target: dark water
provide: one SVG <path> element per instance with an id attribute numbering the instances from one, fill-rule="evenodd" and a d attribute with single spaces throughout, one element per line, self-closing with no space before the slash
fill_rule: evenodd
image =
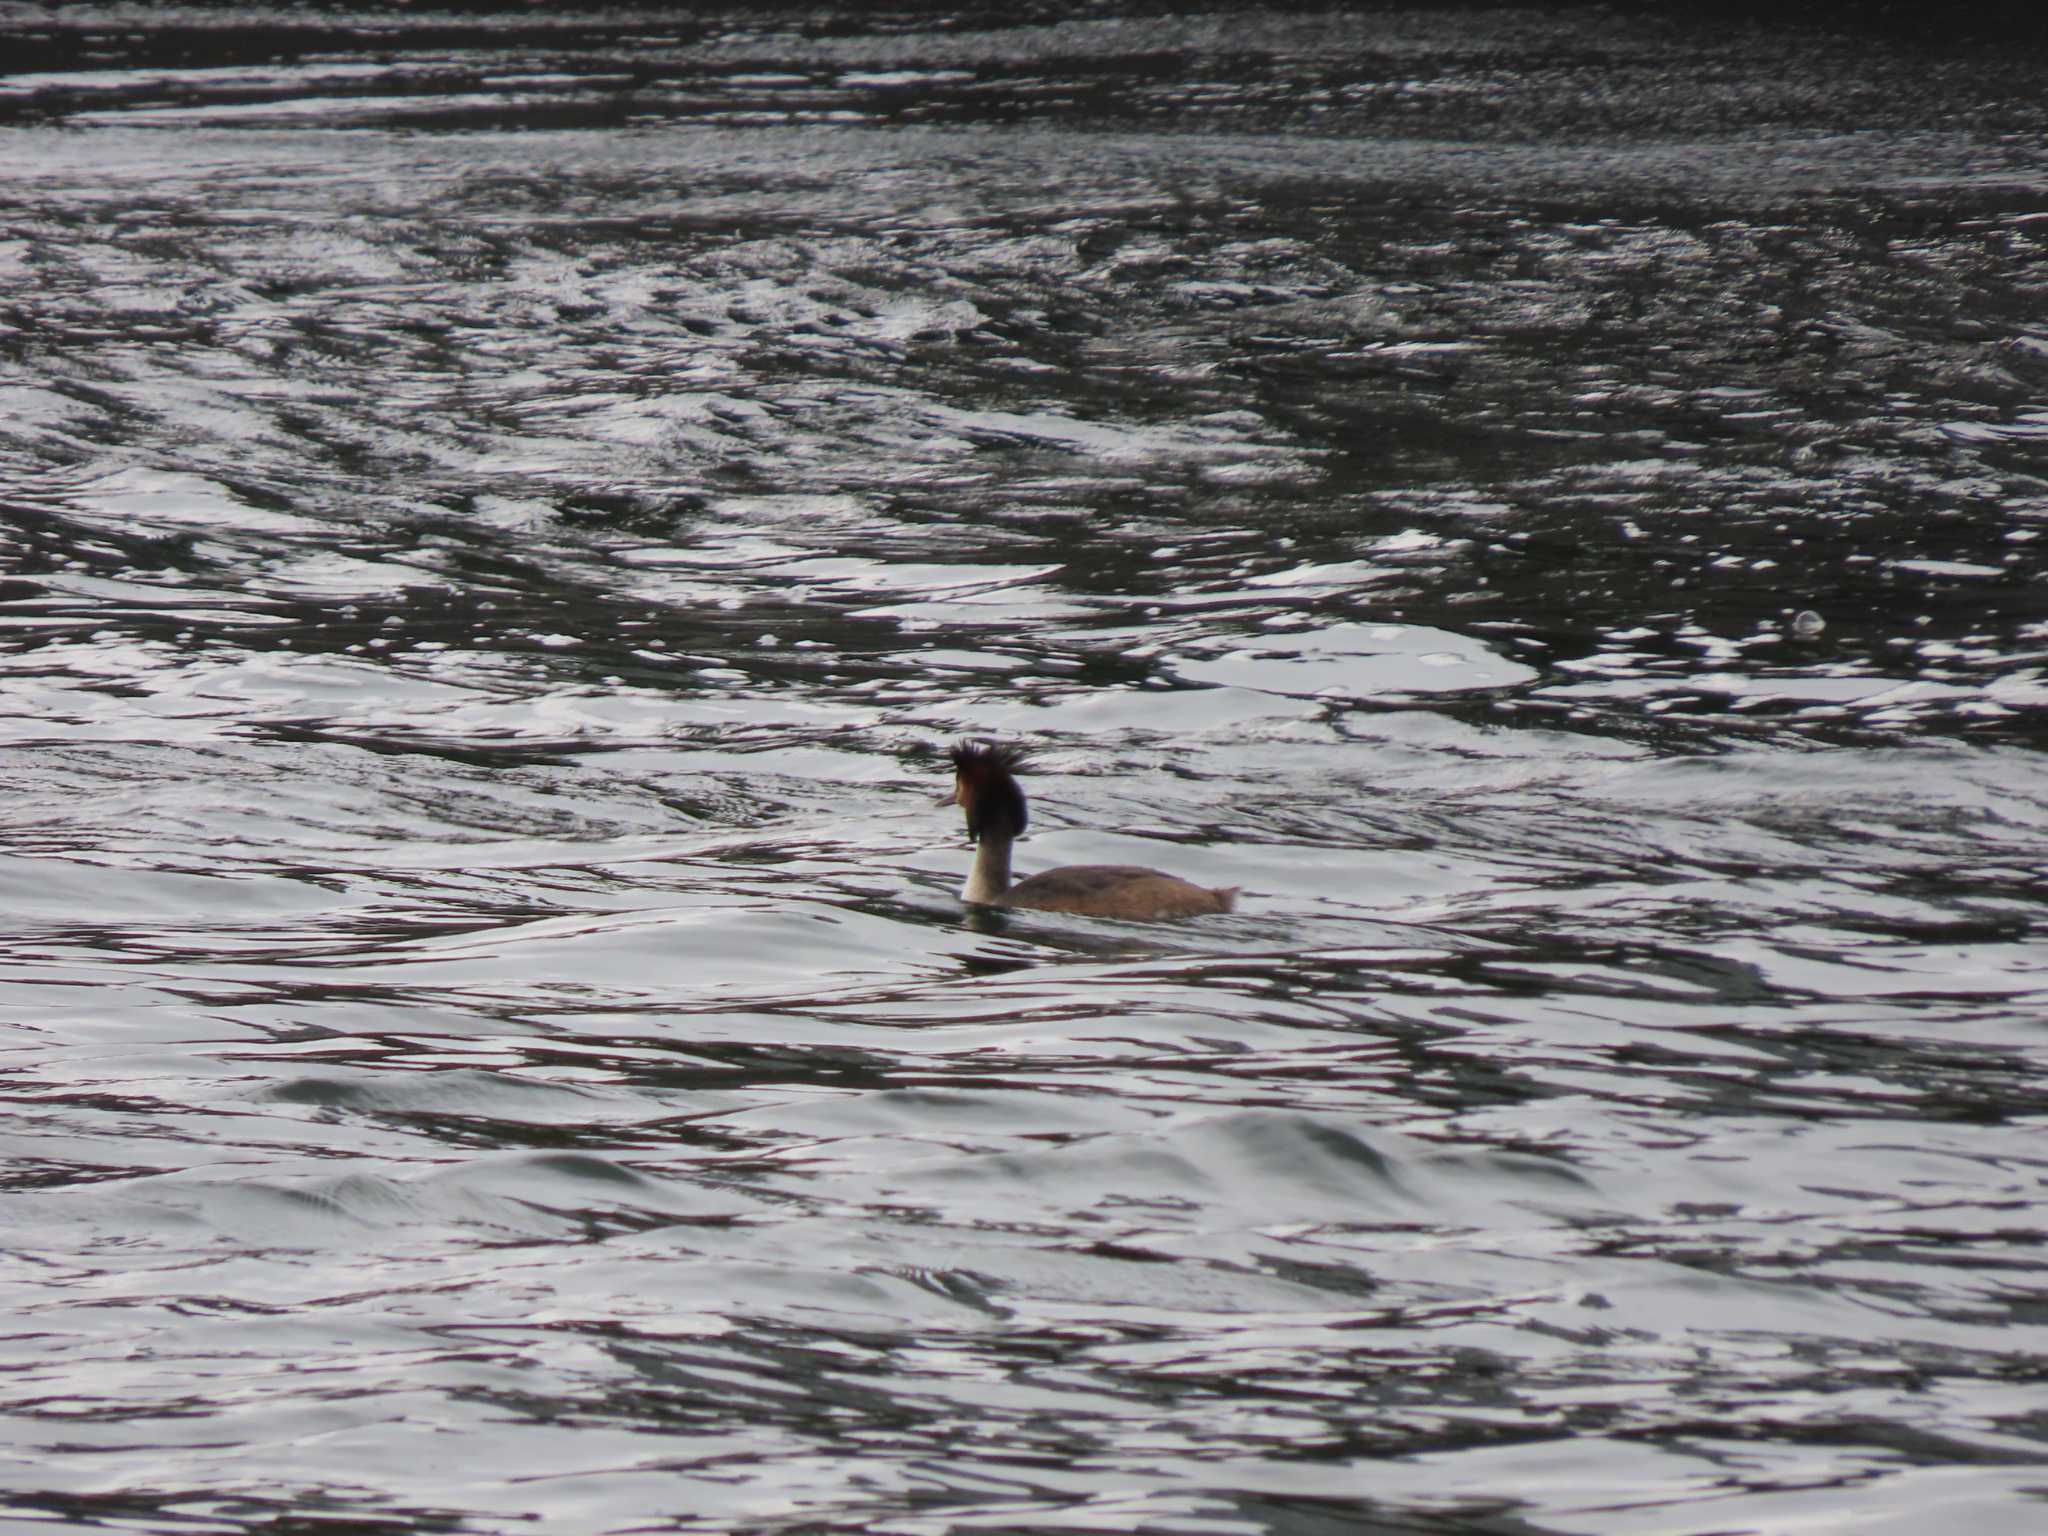
<path id="1" fill-rule="evenodd" d="M 6 911 L 0 1421 L 7 1528 L 149 1531 L 1600 1533 L 2035 1531 L 2048 1516 L 2047 1100 L 2048 114 L 2034 45 L 1576 10 L 1258 12 L 303 11 L 8 6 L 0 97 L 0 902 Z M 1034 748 L 1035 827 L 1022 862 L 1138 861 L 1246 889 L 1240 913 L 1160 929 L 1053 917 L 965 920 L 942 745 L 972 731 Z"/>

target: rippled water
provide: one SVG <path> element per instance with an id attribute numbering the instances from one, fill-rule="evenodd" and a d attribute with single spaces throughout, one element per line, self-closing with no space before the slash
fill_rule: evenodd
<path id="1" fill-rule="evenodd" d="M 301 14 L 9 6 L 0 105 L 0 903 L 7 914 L 0 1467 L 10 1525 L 151 1531 L 1618 1532 L 2036 1530 L 2048 1491 L 2043 1248 L 2048 862 L 2048 112 L 2031 43 L 1748 29 L 1597 11 L 1137 14 L 320 10 Z M 1239 914 L 1168 926 L 964 913 L 943 745 L 976 732 L 1037 753 L 1025 864 L 1140 861 L 1246 891 Z"/>

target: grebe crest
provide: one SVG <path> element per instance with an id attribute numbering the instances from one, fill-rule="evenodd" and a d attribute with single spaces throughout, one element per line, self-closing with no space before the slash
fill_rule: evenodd
<path id="1" fill-rule="evenodd" d="M 964 740 L 953 745 L 950 754 L 956 777 L 954 801 L 964 809 L 969 839 L 978 842 L 986 829 L 1006 827 L 1010 837 L 1021 835 L 1029 823 L 1026 799 L 1014 776 L 1027 768 L 1027 758 L 1020 748 L 988 742 Z"/>
<path id="2" fill-rule="evenodd" d="M 961 897 L 971 904 L 1145 920 L 1231 912 L 1237 892 L 1235 888 L 1206 888 L 1147 867 L 1102 865 L 1066 866 L 1011 882 L 1011 844 L 1028 826 L 1027 800 L 1016 776 L 1028 766 L 1024 752 L 1014 747 L 985 741 L 962 740 L 949 750 L 955 776 L 954 800 L 964 811 L 968 838 L 977 845 L 975 860 Z"/>

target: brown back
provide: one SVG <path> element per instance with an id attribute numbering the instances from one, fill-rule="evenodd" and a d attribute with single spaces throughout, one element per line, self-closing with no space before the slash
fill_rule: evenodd
<path id="1" fill-rule="evenodd" d="M 1002 897 L 1002 906 L 1136 920 L 1150 920 L 1224 913 L 1233 910 L 1236 888 L 1206 888 L 1156 870 L 1139 866 L 1067 866 L 1035 875 L 1013 885 Z"/>

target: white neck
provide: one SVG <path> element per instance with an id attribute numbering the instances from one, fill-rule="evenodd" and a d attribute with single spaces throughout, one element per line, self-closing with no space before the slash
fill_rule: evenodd
<path id="1" fill-rule="evenodd" d="M 1011 859 L 1012 837 L 1008 829 L 985 829 L 978 841 L 974 863 L 962 893 L 962 900 L 971 904 L 990 904 L 998 901 L 1011 884 Z"/>

